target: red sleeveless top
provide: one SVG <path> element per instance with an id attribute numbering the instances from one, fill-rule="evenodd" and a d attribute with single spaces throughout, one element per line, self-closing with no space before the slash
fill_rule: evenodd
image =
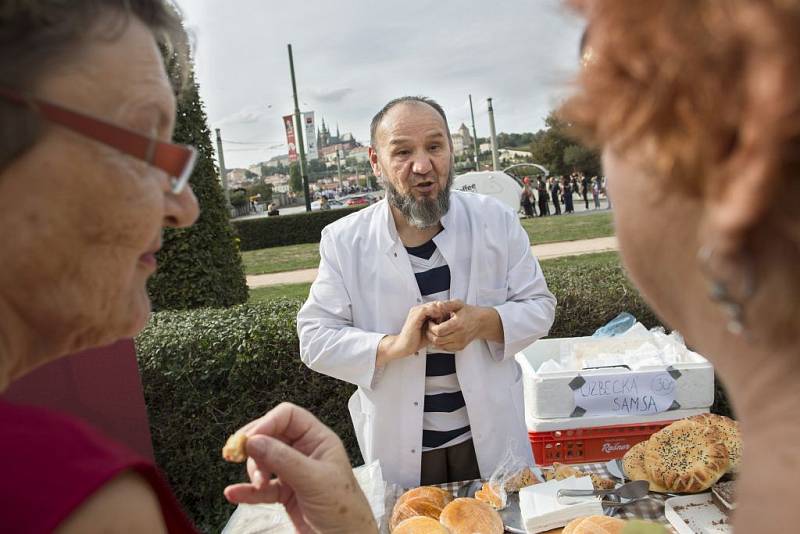
<path id="1" fill-rule="evenodd" d="M 167 528 L 170 533 L 197 533 L 154 465 L 123 446 L 108 439 L 82 421 L 44 409 L 13 405 L 0 401 L 0 531 L 30 534 L 52 532 L 98 489 L 124 471 L 134 471 L 148 482 L 157 496 Z"/>

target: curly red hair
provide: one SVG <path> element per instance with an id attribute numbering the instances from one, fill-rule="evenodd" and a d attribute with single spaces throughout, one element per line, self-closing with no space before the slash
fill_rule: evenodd
<path id="1" fill-rule="evenodd" d="M 704 178 L 716 172 L 736 172 L 749 163 L 746 154 L 758 152 L 771 172 L 791 173 L 795 177 L 800 169 L 800 5 L 800 0 L 649 0 L 643 3 L 626 0 L 572 1 L 589 20 L 585 65 L 579 76 L 577 93 L 561 109 L 562 116 L 576 128 L 579 136 L 597 146 L 608 146 L 621 154 L 636 155 L 639 161 L 691 191 L 699 192 L 708 183 Z M 733 162 L 729 157 L 735 146 L 743 156 Z"/>

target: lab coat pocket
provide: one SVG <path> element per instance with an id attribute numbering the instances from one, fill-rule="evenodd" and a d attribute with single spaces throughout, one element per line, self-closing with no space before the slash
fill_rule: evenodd
<path id="1" fill-rule="evenodd" d="M 481 288 L 478 292 L 478 305 L 491 307 L 500 305 L 505 303 L 507 299 L 507 288 L 493 288 L 489 289 Z"/>

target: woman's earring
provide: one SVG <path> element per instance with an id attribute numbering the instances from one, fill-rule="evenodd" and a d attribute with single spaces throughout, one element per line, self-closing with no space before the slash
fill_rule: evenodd
<path id="1" fill-rule="evenodd" d="M 748 335 L 745 317 L 745 304 L 751 299 L 755 292 L 755 281 L 752 266 L 747 260 L 740 263 L 741 272 L 737 280 L 725 280 L 721 274 L 721 270 L 714 263 L 716 258 L 713 245 L 704 245 L 698 252 L 698 261 L 709 281 L 709 298 L 720 305 L 728 317 L 727 329 L 731 334 L 747 336 Z M 732 286 L 738 286 L 735 290 Z"/>

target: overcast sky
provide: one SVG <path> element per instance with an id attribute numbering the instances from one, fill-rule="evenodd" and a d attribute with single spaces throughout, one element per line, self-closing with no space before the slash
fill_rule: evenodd
<path id="1" fill-rule="evenodd" d="M 196 73 L 211 128 L 221 128 L 227 168 L 243 167 L 287 152 L 281 116 L 294 111 L 286 43 L 292 43 L 301 111 L 315 111 L 318 125 L 323 117 L 335 133 L 337 123 L 342 133 L 352 132 L 358 140 L 367 145 L 370 119 L 389 99 L 406 94 L 430 96 L 440 102 L 447 112 L 452 132 L 463 122 L 470 126 L 468 94 L 472 93 L 478 137 L 489 136 L 486 98 L 492 96 L 497 132 L 535 131 L 543 127 L 543 118 L 564 94 L 578 64 L 578 47 L 583 24 L 557 0 L 500 0 L 486 1 L 405 0 L 401 2 L 358 0 L 225 0 L 178 0 L 195 40 Z"/>

